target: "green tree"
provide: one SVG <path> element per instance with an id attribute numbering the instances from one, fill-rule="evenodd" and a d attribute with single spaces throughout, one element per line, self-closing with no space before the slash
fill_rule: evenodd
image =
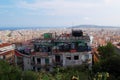
<path id="1" fill-rule="evenodd" d="M 95 63 L 92 67 L 92 71 L 95 73 L 103 71 L 102 70 L 101 62 L 99 62 Z"/>
<path id="2" fill-rule="evenodd" d="M 102 59 L 105 59 L 111 56 L 115 55 L 115 50 L 113 45 L 111 44 L 113 43 L 108 42 L 106 46 L 99 46 L 98 49 L 99 54 L 100 54 Z"/>
<path id="3" fill-rule="evenodd" d="M 77 77 L 78 79 L 79 80 L 88 80 L 88 73 L 87 69 L 88 71 L 87 67 L 85 70 L 85 66 L 81 65 L 80 66 L 68 67 L 65 68 L 61 67 L 60 66 L 59 71 L 60 72 L 56 73 L 55 77 L 59 78 L 59 80 L 71 80 L 73 76 Z M 56 71 L 57 71 L 57 70 L 56 69 Z M 56 78 L 56 80 L 57 80 L 57 79 Z"/>
<path id="4" fill-rule="evenodd" d="M 120 62 L 119 64 L 120 60 L 120 55 L 116 53 L 119 53 L 118 49 L 117 52 L 115 47 L 115 45 L 114 47 L 111 43 L 107 43 L 107 45 L 105 46 L 100 46 L 98 49 L 101 59 L 100 62 L 96 63 L 93 65 L 93 69 L 92 69 L 94 73 L 94 74 L 98 72 L 106 72 L 110 73 L 110 75 L 109 80 L 119 80 L 120 75 L 120 71 L 119 66 L 120 68 Z"/>
<path id="5" fill-rule="evenodd" d="M 20 80 L 21 78 L 21 71 L 22 70 L 18 69 L 18 67 L 14 67 L 8 64 L 7 62 L 0 60 L 0 80 Z"/>
<path id="6" fill-rule="evenodd" d="M 120 56 L 111 56 L 111 57 L 107 59 L 103 62 L 102 61 L 101 67 L 102 65 L 102 70 L 105 71 L 106 71 L 115 76 L 116 77 L 120 77 L 120 68 L 119 70 L 120 66 Z"/>
<path id="7" fill-rule="evenodd" d="M 38 80 L 38 76 L 39 76 L 36 72 L 30 71 L 24 71 L 22 74 L 22 80 Z"/>

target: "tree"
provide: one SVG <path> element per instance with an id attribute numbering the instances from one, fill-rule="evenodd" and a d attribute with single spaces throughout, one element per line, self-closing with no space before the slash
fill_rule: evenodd
<path id="1" fill-rule="evenodd" d="M 38 74 L 32 71 L 24 71 L 22 74 L 22 80 L 38 80 L 38 76 L 40 76 Z"/>
<path id="2" fill-rule="evenodd" d="M 99 54 L 100 54 L 102 59 L 105 59 L 111 56 L 115 55 L 115 50 L 113 45 L 111 44 L 113 43 L 108 42 L 106 46 L 99 46 L 98 49 Z"/>
<path id="3" fill-rule="evenodd" d="M 21 71 L 22 70 L 18 69 L 18 67 L 14 67 L 10 65 L 6 62 L 2 60 L 0 62 L 0 80 L 20 80 L 21 78 Z"/>
<path id="4" fill-rule="evenodd" d="M 115 48 L 116 47 L 111 44 L 112 43 L 107 43 L 107 45 L 105 46 L 100 46 L 98 49 L 99 53 L 101 56 L 100 55 L 101 59 L 100 62 L 96 63 L 93 65 L 93 69 L 92 69 L 94 73 L 101 72 L 106 72 L 110 73 L 110 76 L 109 80 L 119 80 L 120 74 L 120 68 L 119 70 L 120 66 L 120 62 L 119 64 L 120 60 L 120 55 L 116 54 L 119 52 L 116 52 Z"/>
<path id="5" fill-rule="evenodd" d="M 102 61 L 101 67 L 102 65 L 102 70 L 105 71 L 106 71 L 115 76 L 116 77 L 120 77 L 120 68 L 119 70 L 120 66 L 120 56 L 111 56 L 111 57 L 107 59 L 103 62 Z"/>

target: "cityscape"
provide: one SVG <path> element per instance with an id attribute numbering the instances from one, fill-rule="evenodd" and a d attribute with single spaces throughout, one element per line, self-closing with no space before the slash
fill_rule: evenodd
<path id="1" fill-rule="evenodd" d="M 120 21 L 120 15 L 119 17 L 120 9 L 119 11 L 120 4 L 119 6 L 120 0 L 90 0 L 92 1 L 86 0 L 28 0 L 20 0 L 16 1 L 12 0 L 1 0 L 0 3 L 0 80 L 120 80 Z"/>
<path id="2" fill-rule="evenodd" d="M 8 30 L 0 31 L 0 59 L 6 61 L 11 65 L 19 66 L 23 71 L 28 71 L 30 70 L 35 72 L 44 71 L 49 72 L 53 72 L 55 68 L 56 68 L 65 67 L 63 68 L 69 67 L 85 65 L 89 67 L 87 68 L 90 70 L 92 70 L 92 66 L 100 60 L 100 55 L 98 51 L 98 48 L 101 46 L 106 46 L 109 42 L 114 46 L 116 47 L 119 52 L 118 53 L 120 52 L 120 35 L 119 37 L 120 32 L 120 28 L 84 28 L 79 27 L 81 28 L 66 28 L 46 29 L 42 29 L 44 30 L 38 29 L 33 29 L 35 30 L 29 29 L 12 30 Z"/>

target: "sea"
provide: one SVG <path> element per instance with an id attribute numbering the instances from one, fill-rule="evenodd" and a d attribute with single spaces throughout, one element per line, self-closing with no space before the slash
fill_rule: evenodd
<path id="1" fill-rule="evenodd" d="M 0 31 L 7 30 L 14 30 L 27 29 L 53 29 L 58 27 L 0 27 Z"/>
<path id="2" fill-rule="evenodd" d="M 53 26 L 55 27 L 51 26 L 53 27 L 48 27 L 36 26 L 34 27 L 35 26 L 31 27 L 26 26 L 28 27 L 24 26 L 20 27 L 14 27 L 16 26 L 12 27 L 8 27 L 0 26 L 0 31 L 7 30 L 14 30 L 27 29 L 49 29 L 62 28 L 120 28 L 120 27 L 110 26 L 103 26 L 89 25 L 80 25 L 78 26 Z"/>

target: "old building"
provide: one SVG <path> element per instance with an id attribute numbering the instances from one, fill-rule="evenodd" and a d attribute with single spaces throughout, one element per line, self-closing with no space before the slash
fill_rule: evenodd
<path id="1" fill-rule="evenodd" d="M 80 30 L 74 30 L 70 33 L 63 33 L 59 35 L 56 34 L 58 33 L 45 33 L 42 38 L 38 39 L 32 41 L 33 46 L 30 48 L 26 50 L 25 46 L 24 49 L 18 51 L 23 54 L 25 54 L 22 56 L 28 60 L 24 60 L 23 58 L 24 67 L 24 70 L 30 69 L 36 71 L 43 70 L 50 71 L 56 66 L 61 66 L 65 67 L 70 66 L 74 66 L 78 65 L 87 64 L 89 67 L 89 69 L 92 65 L 92 57 L 90 43 L 90 39 L 88 35 L 82 34 L 84 33 Z M 25 55 L 29 56 L 30 57 L 25 57 Z M 28 63 L 30 64 L 25 64 Z M 26 62 L 27 61 L 29 62 Z"/>
<path id="2" fill-rule="evenodd" d="M 1 59 L 5 60 L 11 64 L 14 64 L 14 60 L 15 50 L 15 46 L 12 44 L 4 42 L 0 42 L 0 59 Z"/>

